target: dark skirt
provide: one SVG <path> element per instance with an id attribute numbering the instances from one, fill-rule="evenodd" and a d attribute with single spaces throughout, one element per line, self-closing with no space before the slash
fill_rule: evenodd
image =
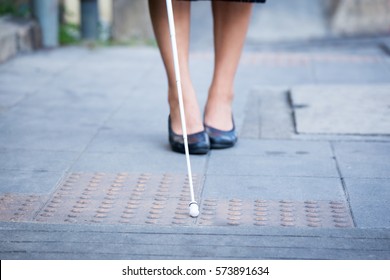
<path id="1" fill-rule="evenodd" d="M 265 0 L 181 0 L 184 1 L 218 1 L 233 2 L 237 2 L 254 3 L 264 3 L 267 1 Z"/>

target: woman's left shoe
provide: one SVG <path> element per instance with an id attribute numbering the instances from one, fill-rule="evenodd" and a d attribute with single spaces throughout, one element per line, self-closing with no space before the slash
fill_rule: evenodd
<path id="1" fill-rule="evenodd" d="M 191 154 L 196 154 L 200 155 L 209 153 L 210 147 L 210 143 L 209 138 L 204 130 L 197 133 L 187 135 L 189 152 Z M 168 119 L 169 142 L 171 147 L 173 151 L 180 153 L 185 153 L 185 149 L 183 135 L 176 134 L 173 130 L 171 126 L 171 120 L 170 115 Z"/>
<path id="2" fill-rule="evenodd" d="M 233 122 L 233 127 L 232 129 L 228 131 L 220 130 L 204 124 L 205 130 L 209 137 L 210 141 L 210 148 L 213 149 L 221 149 L 233 147 L 236 143 L 238 139 L 236 134 L 234 120 L 232 120 Z"/>

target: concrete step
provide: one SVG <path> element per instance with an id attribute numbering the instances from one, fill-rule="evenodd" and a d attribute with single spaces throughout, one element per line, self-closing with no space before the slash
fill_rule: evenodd
<path id="1" fill-rule="evenodd" d="M 10 16 L 4 16 L 0 18 L 0 63 L 10 58 L 18 53 L 31 51 L 40 47 L 40 30 L 38 25 L 35 21 L 31 20 L 23 19 L 17 19 Z"/>
<path id="2" fill-rule="evenodd" d="M 158 226 L 110 226 L 50 225 L 26 223 L 0 223 L 0 256 L 2 260 L 11 259 L 179 259 L 349 259 L 390 259 L 390 234 L 388 230 L 376 229 L 369 230 L 347 229 L 309 229 L 273 228 L 255 229 L 236 227 L 202 227 L 198 228 L 188 227 L 175 228 Z"/>

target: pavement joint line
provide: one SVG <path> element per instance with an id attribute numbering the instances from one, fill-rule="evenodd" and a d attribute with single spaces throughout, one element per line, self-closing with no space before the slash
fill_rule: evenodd
<path id="1" fill-rule="evenodd" d="M 292 96 L 292 88 L 291 88 L 286 91 L 287 98 L 287 103 L 291 111 L 291 118 L 293 126 L 294 132 L 293 134 L 298 135 L 297 122 L 294 106 L 294 104 Z"/>

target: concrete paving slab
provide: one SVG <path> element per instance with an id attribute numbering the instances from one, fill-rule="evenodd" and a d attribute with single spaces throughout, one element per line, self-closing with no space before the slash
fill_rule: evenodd
<path id="1" fill-rule="evenodd" d="M 207 174 L 211 175 L 260 176 L 269 176 L 308 177 L 333 177 L 337 179 L 338 175 L 334 160 L 331 158 L 318 158 L 304 155 L 291 157 L 277 156 L 233 156 L 214 154 L 210 159 Z"/>
<path id="2" fill-rule="evenodd" d="M 350 84 L 352 83 L 361 84 L 390 83 L 389 72 L 384 61 L 380 57 L 374 56 L 363 56 L 359 62 L 359 58 L 355 61 L 333 63 L 321 62 L 314 63 L 313 67 L 317 83 L 321 84 L 332 83 Z"/>
<path id="3" fill-rule="evenodd" d="M 6 126 L 14 128 L 39 127 L 43 129 L 59 130 L 80 127 L 80 125 L 89 126 L 100 126 L 120 104 L 120 98 L 115 102 L 107 102 L 104 106 L 104 97 L 97 92 L 90 92 L 90 101 L 82 97 L 80 98 L 71 92 L 56 94 L 52 91 L 51 93 L 47 94 L 36 93 L 26 98 L 15 107 L 8 111 L 2 118 L 1 123 Z"/>
<path id="4" fill-rule="evenodd" d="M 230 176 L 207 175 L 204 187 L 203 196 L 210 198 L 228 199 L 232 198 L 241 199 L 287 200 L 294 200 L 298 201 L 313 200 L 344 200 L 344 195 L 340 179 L 336 178 L 319 178 L 297 177 L 287 177 L 245 176 L 230 175 Z"/>
<path id="5" fill-rule="evenodd" d="M 93 153 L 91 152 L 85 153 L 79 158 L 71 169 L 73 172 L 92 172 L 96 171 L 105 172 L 156 172 L 161 173 L 170 172 L 186 174 L 187 171 L 186 166 L 185 156 L 182 154 L 172 152 L 168 146 L 168 144 L 161 146 L 160 151 L 147 155 L 142 151 L 131 153 L 120 152 L 116 153 Z M 204 173 L 206 167 L 207 157 L 203 156 L 191 156 L 191 162 L 192 168 L 194 173 Z"/>
<path id="6" fill-rule="evenodd" d="M 17 104 L 26 97 L 27 93 L 24 91 L 15 91 L 11 89 L 6 89 L 2 88 L 0 91 L 1 91 L 0 98 L 0 114 L 3 114 L 9 110 L 9 109 Z"/>
<path id="7" fill-rule="evenodd" d="M 119 126 L 113 128 L 109 127 L 103 127 L 88 146 L 86 152 L 114 152 L 118 153 L 121 152 L 130 153 L 142 151 L 148 151 L 148 153 L 152 154 L 156 152 L 159 153 L 162 149 L 166 151 L 167 147 L 168 136 L 166 131 L 158 131 L 157 127 L 162 125 L 160 124 L 143 126 L 144 130 L 146 128 L 150 129 L 150 132 L 141 131 L 136 133 L 135 134 L 129 126 L 124 125 L 124 128 L 116 128 Z"/>
<path id="8" fill-rule="evenodd" d="M 18 128 L 6 127 L 2 127 L 2 132 L 0 135 L 0 147 L 7 149 L 28 149 L 39 150 L 62 151 L 70 151 L 79 152 L 83 151 L 96 133 L 98 128 L 94 127 L 74 128 L 70 130 L 50 129 L 37 126 Z"/>
<path id="9" fill-rule="evenodd" d="M 351 207 L 357 227 L 362 228 L 383 228 L 390 229 L 390 216 L 389 218 L 390 208 L 389 202 L 390 194 L 390 179 L 376 179 L 372 178 L 368 179 L 352 178 L 346 178 L 345 181 L 349 196 Z"/>
<path id="10" fill-rule="evenodd" d="M 264 139 L 260 140 L 248 139 L 240 139 L 234 148 L 227 150 L 212 150 L 212 159 L 216 156 L 251 156 L 292 157 L 306 156 L 310 157 L 327 158 L 331 158 L 333 155 L 330 143 L 329 142 L 323 141 L 310 141 L 288 140 L 276 140 Z"/>
<path id="11" fill-rule="evenodd" d="M 390 152 L 390 143 L 371 142 L 361 143 L 363 142 L 336 143 L 333 143 L 335 154 L 339 165 L 342 176 L 346 177 L 365 178 L 390 178 L 390 164 L 389 160 Z"/>
<path id="12" fill-rule="evenodd" d="M 73 152 L 56 151 L 34 150 L 8 149 L 0 149 L 1 158 L 0 161 L 0 170 L 4 170 L 25 171 L 48 172 L 61 172 L 68 169 L 78 157 L 79 153 Z"/>
<path id="13" fill-rule="evenodd" d="M 4 88 L 15 88 L 15 85 L 19 85 L 20 83 L 20 87 L 25 89 L 27 91 L 34 91 L 39 88 L 43 86 L 48 81 L 48 77 L 44 76 L 40 76 L 30 77 L 27 75 L 19 75 L 19 73 L 12 73 L 5 72 L 1 73 L 0 74 L 0 93 L 3 92 Z"/>
<path id="14" fill-rule="evenodd" d="M 390 143 L 385 141 L 365 141 L 337 142 L 335 141 L 331 143 L 335 150 L 336 155 L 341 158 L 354 157 L 354 156 L 359 157 L 365 157 L 370 158 L 375 157 L 390 156 Z"/>
<path id="15" fill-rule="evenodd" d="M 267 63 L 263 64 L 260 62 L 257 64 L 251 65 L 245 68 L 245 64 L 241 67 L 242 69 L 240 73 L 242 75 L 250 77 L 252 83 L 256 85 L 267 86 L 278 86 L 285 85 L 290 86 L 315 83 L 315 78 L 314 74 L 310 65 L 297 66 L 289 65 L 278 65 L 277 66 L 278 62 L 272 62 L 276 65 L 267 65 Z M 285 63 L 282 60 L 281 64 Z M 247 63 L 253 63 L 252 61 Z"/>
<path id="16" fill-rule="evenodd" d="M 390 87 L 386 85 L 377 85 L 375 86 L 317 86 L 294 88 L 291 93 L 292 100 L 295 111 L 295 116 L 298 133 L 337 134 L 390 134 L 390 116 L 388 104 L 390 104 Z"/>
<path id="17" fill-rule="evenodd" d="M 239 135 L 240 138 L 263 139 L 290 139 L 292 134 L 295 132 L 295 127 L 293 121 L 293 117 L 291 107 L 289 103 L 287 90 L 281 90 L 262 88 L 263 89 L 252 90 L 247 99 L 247 101 L 244 120 Z M 278 111 L 278 115 L 274 113 Z"/>
<path id="18" fill-rule="evenodd" d="M 51 193 L 55 188 L 56 185 L 61 178 L 63 174 L 62 172 L 54 172 L 32 171 L 6 170 L 0 170 L 0 183 L 1 187 L 0 192 L 3 194 L 9 193 L 24 194 L 33 194 L 38 195 L 42 194 L 47 195 Z"/>

